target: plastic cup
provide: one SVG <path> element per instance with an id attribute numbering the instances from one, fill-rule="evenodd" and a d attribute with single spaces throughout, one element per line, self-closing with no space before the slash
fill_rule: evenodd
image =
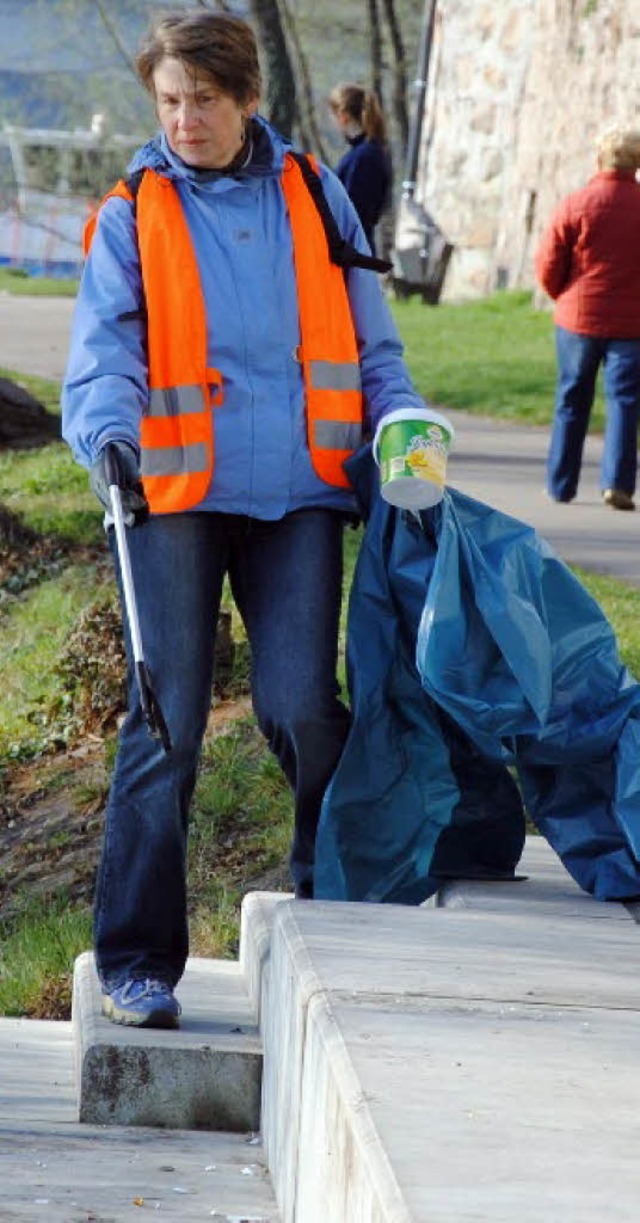
<path id="1" fill-rule="evenodd" d="M 431 409 L 407 408 L 391 412 L 380 421 L 373 441 L 373 453 L 380 470 L 381 492 L 383 499 L 399 508 L 414 510 L 423 510 L 435 505 L 442 499 L 446 478 L 447 458 L 455 433 L 452 423 L 443 415 Z"/>

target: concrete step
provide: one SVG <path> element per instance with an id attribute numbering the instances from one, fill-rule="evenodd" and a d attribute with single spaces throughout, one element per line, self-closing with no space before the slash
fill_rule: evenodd
<path id="1" fill-rule="evenodd" d="M 637 1050 L 640 1044 L 639 930 L 624 908 L 584 899 L 554 855 L 534 843 L 524 862 L 532 884 L 488 885 L 492 893 L 477 905 L 414 909 L 387 906 L 284 902 L 273 911 L 271 943 L 263 992 L 262 1031 L 265 1052 L 262 1133 L 276 1197 L 286 1223 L 340 1223 L 357 1218 L 372 1223 L 543 1223 L 598 1223 L 611 1211 L 618 1223 L 636 1223 L 639 1186 L 634 1138 L 637 1108 Z M 244 939 L 251 939 L 251 912 L 248 908 Z"/>
<path id="2" fill-rule="evenodd" d="M 242 903 L 239 964 L 251 1006 L 256 1016 L 261 1031 L 266 984 L 268 980 L 272 933 L 278 906 L 282 903 L 293 899 L 292 894 L 282 893 L 254 892 L 246 895 Z"/>
<path id="3" fill-rule="evenodd" d="M 219 1133 L 79 1124 L 73 1077 L 72 1023 L 0 1018 L 0 1219 L 4 1222 L 84 1223 L 88 1220 L 128 1223 L 144 1215 L 144 1209 L 180 1223 L 209 1219 L 214 1223 L 280 1223 L 259 1134 Z"/>
<path id="4" fill-rule="evenodd" d="M 526 910 L 535 919 L 540 914 L 547 915 L 551 914 L 581 920 L 610 920 L 628 922 L 634 918 L 634 905 L 597 901 L 582 890 L 565 869 L 553 849 L 543 837 L 528 836 L 515 880 L 499 881 L 455 880 L 444 884 L 425 906 L 500 912 L 506 916 Z"/>
<path id="5" fill-rule="evenodd" d="M 72 1021 L 79 1121 L 96 1125 L 153 1126 L 177 1129 L 202 1129 L 240 1132 L 259 1129 L 262 1068 L 262 1048 L 255 1011 L 248 997 L 242 970 L 237 962 L 190 958 L 176 994 L 184 1010 L 179 1031 L 141 1030 L 112 1024 L 102 1017 L 100 989 L 93 953 L 87 951 L 77 958 L 74 970 Z"/>

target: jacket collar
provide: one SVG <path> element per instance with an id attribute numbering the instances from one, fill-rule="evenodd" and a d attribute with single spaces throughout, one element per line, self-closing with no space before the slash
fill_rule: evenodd
<path id="1" fill-rule="evenodd" d="M 247 164 L 229 175 L 228 171 L 204 170 L 189 166 L 169 148 L 164 133 L 159 133 L 135 153 L 127 169 L 128 174 L 148 168 L 172 180 L 184 180 L 196 186 L 225 181 L 240 181 L 281 175 L 284 159 L 290 144 L 259 115 L 251 120 L 251 137 L 252 145 L 251 156 Z"/>

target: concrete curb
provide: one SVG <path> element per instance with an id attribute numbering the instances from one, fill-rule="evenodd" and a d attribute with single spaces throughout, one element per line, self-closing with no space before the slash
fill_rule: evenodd
<path id="1" fill-rule="evenodd" d="M 75 1074 L 80 1121 L 104 1125 L 153 1126 L 176 1129 L 206 1129 L 242 1132 L 259 1129 L 262 1068 L 261 1044 L 236 965 L 213 961 L 196 961 L 187 967 L 181 993 L 187 996 L 204 985 L 205 1007 L 223 1019 L 202 1021 L 194 1004 L 188 1005 L 189 1016 L 179 1032 L 122 1028 L 103 1019 L 100 1012 L 100 991 L 93 954 L 86 951 L 75 963 L 72 1020 L 74 1038 Z M 216 1007 L 216 993 L 221 1001 Z"/>

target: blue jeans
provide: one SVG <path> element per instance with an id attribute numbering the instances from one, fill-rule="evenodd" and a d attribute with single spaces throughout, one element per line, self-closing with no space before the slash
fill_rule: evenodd
<path id="1" fill-rule="evenodd" d="M 638 419 L 640 408 L 640 340 L 599 338 L 579 334 L 556 326 L 556 344 L 558 375 L 555 409 L 547 466 L 547 482 L 549 493 L 558 500 L 569 501 L 576 495 L 580 473 L 584 443 L 586 438 L 599 366 L 603 367 L 607 417 L 600 477 L 601 490 L 616 489 L 632 495 L 636 488 Z"/>
<path id="2" fill-rule="evenodd" d="M 152 517 L 147 523 L 127 532 L 145 660 L 173 742 L 168 756 L 143 722 L 131 660 L 129 635 L 124 615 L 129 672 L 129 711 L 121 730 L 108 807 L 96 895 L 94 927 L 97 965 L 102 982 L 112 986 L 131 976 L 157 976 L 175 985 L 183 973 L 188 951 L 186 904 L 186 862 L 188 815 L 211 700 L 216 626 L 224 578 L 228 574 L 234 599 L 244 622 L 251 648 L 253 706 L 261 729 L 293 789 L 295 804 L 295 828 L 291 857 L 291 875 L 298 890 L 312 884 L 315 838 L 322 796 L 340 756 L 349 727 L 350 715 L 338 699 L 337 648 L 341 598 L 343 515 L 330 510 L 313 509 L 294 512 L 275 522 L 214 513 L 191 513 Z"/>

